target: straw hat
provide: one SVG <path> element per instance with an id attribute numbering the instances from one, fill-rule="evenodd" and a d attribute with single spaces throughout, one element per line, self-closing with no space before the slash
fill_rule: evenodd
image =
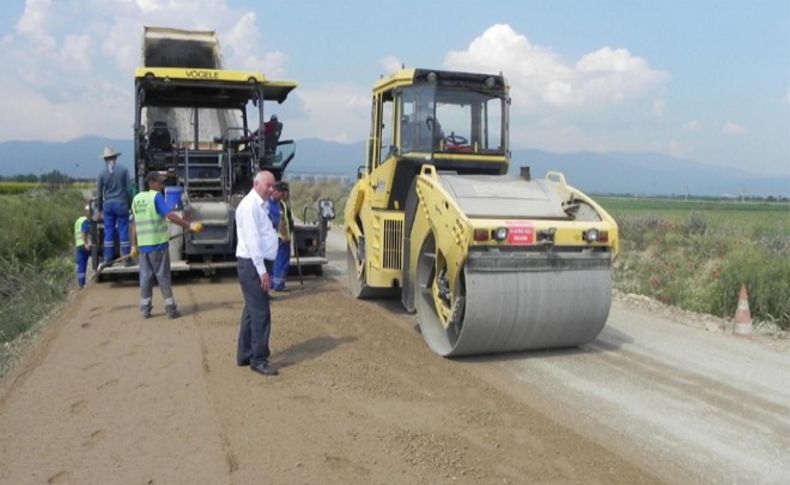
<path id="1" fill-rule="evenodd" d="M 121 152 L 116 151 L 113 147 L 109 146 L 105 146 L 103 152 L 102 158 L 105 160 L 109 159 L 116 158 L 121 155 Z"/>

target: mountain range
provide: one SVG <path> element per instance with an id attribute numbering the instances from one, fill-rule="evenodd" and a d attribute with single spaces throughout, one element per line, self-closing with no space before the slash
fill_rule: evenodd
<path id="1" fill-rule="evenodd" d="M 770 195 L 790 197 L 790 172 L 773 176 L 760 176 L 741 169 L 724 168 L 656 153 L 592 152 L 558 153 L 532 149 L 514 149 L 511 158 L 511 172 L 517 173 L 521 166 L 529 165 L 533 176 L 541 177 L 549 170 L 564 172 L 568 183 L 585 191 L 595 193 L 647 195 L 762 196 Z M 0 144 L 0 176 L 32 173 L 37 175 L 55 170 L 77 178 L 93 178 L 103 166 L 100 156 L 104 146 L 109 145 L 122 152 L 119 162 L 130 168 L 133 148 L 131 139 L 113 139 L 95 136 L 84 136 L 67 142 L 23 141 L 7 141 Z M 358 166 L 364 163 L 365 142 L 345 144 L 315 139 L 297 140 L 296 157 L 286 173 L 344 175 L 355 179 Z"/>

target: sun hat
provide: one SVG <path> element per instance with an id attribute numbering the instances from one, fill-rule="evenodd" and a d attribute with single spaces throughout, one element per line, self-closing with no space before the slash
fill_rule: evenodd
<path id="1" fill-rule="evenodd" d="M 113 147 L 109 146 L 105 146 L 103 152 L 102 158 L 106 160 L 109 159 L 116 158 L 121 155 L 121 152 L 116 151 Z"/>

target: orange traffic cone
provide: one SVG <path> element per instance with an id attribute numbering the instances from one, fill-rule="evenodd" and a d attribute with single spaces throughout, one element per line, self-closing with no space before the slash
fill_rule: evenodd
<path id="1" fill-rule="evenodd" d="M 734 317 L 735 326 L 734 327 L 734 336 L 742 338 L 751 339 L 753 328 L 748 301 L 747 291 L 745 285 L 742 285 L 739 296 L 739 299 L 736 311 Z"/>

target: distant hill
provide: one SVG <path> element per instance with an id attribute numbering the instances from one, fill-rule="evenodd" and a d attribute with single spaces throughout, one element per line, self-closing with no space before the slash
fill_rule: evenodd
<path id="1" fill-rule="evenodd" d="M 0 175 L 4 176 L 20 174 L 39 174 L 57 170 L 67 175 L 82 178 L 90 178 L 95 177 L 103 166 L 101 156 L 104 146 L 109 145 L 122 152 L 119 162 L 128 168 L 132 168 L 132 140 L 120 140 L 88 135 L 66 142 L 24 141 L 9 141 L 0 143 Z"/>
<path id="2" fill-rule="evenodd" d="M 779 195 L 790 197 L 790 174 L 778 174 L 774 177 L 757 176 L 744 170 L 723 168 L 655 153 L 624 153 L 618 152 L 596 153 L 556 153 L 538 150 L 513 150 L 511 171 L 516 173 L 522 165 L 530 165 L 533 176 L 541 177 L 549 170 L 562 171 L 570 184 L 588 192 L 649 195 L 749 195 L 756 196 Z M 66 142 L 12 141 L 0 143 L 0 175 L 35 174 L 45 173 L 55 169 L 72 176 L 93 178 L 102 166 L 100 155 L 105 145 L 111 145 L 123 153 L 119 162 L 131 168 L 132 140 L 111 139 L 94 136 L 85 136 Z M 289 167 L 291 173 L 314 173 L 346 175 L 354 179 L 359 165 L 364 164 L 365 142 L 344 144 L 315 139 L 297 140 L 296 157 Z"/>
<path id="3" fill-rule="evenodd" d="M 732 195 L 742 195 L 760 196 L 775 195 L 790 196 L 790 173 L 769 177 L 755 175 L 743 170 L 718 167 L 655 153 L 575 153 L 561 154 L 536 150 L 515 150 L 512 157 L 511 170 L 516 170 L 523 165 L 530 165 L 532 175 L 542 177 L 548 170 L 564 172 L 568 183 L 585 191 L 596 193 L 637 194 L 642 195 L 681 195 L 685 194 L 711 196 Z"/>

